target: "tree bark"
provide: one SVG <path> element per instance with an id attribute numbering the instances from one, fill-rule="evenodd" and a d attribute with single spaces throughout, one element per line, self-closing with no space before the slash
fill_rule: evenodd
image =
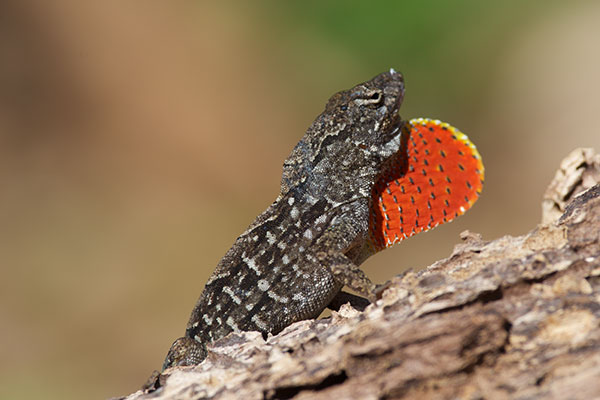
<path id="1" fill-rule="evenodd" d="M 600 185 L 600 158 L 590 149 L 578 149 L 567 157 L 545 195 L 543 224 L 520 237 L 505 236 L 492 241 L 483 241 L 479 235 L 466 232 L 450 257 L 439 261 L 422 271 L 405 273 L 392 279 L 380 300 L 361 313 L 346 305 L 328 319 L 300 321 L 265 341 L 258 332 L 232 334 L 210 346 L 208 358 L 199 366 L 174 369 L 159 377 L 152 388 L 133 393 L 127 399 L 421 399 L 600 399 Z"/>

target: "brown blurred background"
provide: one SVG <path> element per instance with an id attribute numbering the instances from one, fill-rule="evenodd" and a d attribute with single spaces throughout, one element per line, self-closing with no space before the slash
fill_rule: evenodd
<path id="1" fill-rule="evenodd" d="M 375 256 L 364 265 L 373 280 L 382 282 L 407 267 L 420 268 L 450 254 L 461 230 L 481 232 L 486 239 L 526 232 L 540 220 L 540 197 L 562 158 L 576 146 L 600 147 L 597 118 L 600 111 L 600 4 L 596 2 L 525 1 L 483 2 L 477 0 L 408 2 L 316 1 L 223 1 L 216 4 L 200 1 L 106 1 L 102 2 L 6 0 L 0 3 L 0 300 L 0 398 L 105 398 L 136 390 L 154 368 L 159 368 L 172 340 L 183 334 L 189 313 L 208 275 L 237 236 L 277 195 L 282 163 L 330 95 L 393 67 L 404 73 L 408 89 L 401 114 L 406 118 L 419 116 L 440 118 L 460 128 L 477 144 L 486 165 L 486 182 L 481 200 L 462 218 Z"/>

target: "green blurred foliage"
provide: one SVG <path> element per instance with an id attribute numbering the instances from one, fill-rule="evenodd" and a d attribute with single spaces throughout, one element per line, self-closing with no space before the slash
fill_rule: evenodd
<path id="1" fill-rule="evenodd" d="M 265 0 L 256 11 L 263 20 L 263 28 L 275 43 L 281 54 L 293 64 L 285 70 L 294 69 L 296 74 L 307 73 L 320 85 L 319 76 L 328 76 L 322 63 L 329 61 L 321 48 L 330 49 L 335 53 L 345 53 L 337 61 L 347 61 L 346 65 L 332 65 L 341 81 L 356 82 L 371 74 L 393 67 L 406 74 L 409 100 L 405 107 L 420 116 L 424 111 L 433 115 L 442 110 L 455 114 L 465 109 L 474 111 L 498 62 L 527 25 L 565 6 L 557 1 L 523 1 L 513 0 L 498 2 L 471 0 L 448 1 L 440 0 L 414 1 L 368 1 L 352 0 L 287 2 Z M 418 90 L 410 90 L 416 81 L 419 85 Z"/>

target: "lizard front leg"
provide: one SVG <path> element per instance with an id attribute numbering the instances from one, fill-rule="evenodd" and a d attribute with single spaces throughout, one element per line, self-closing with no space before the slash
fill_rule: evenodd
<path id="1" fill-rule="evenodd" d="M 325 231 L 316 244 L 317 250 L 315 255 L 319 263 L 331 273 L 336 281 L 372 301 L 377 300 L 377 287 L 359 267 L 355 261 L 360 259 L 355 250 L 363 248 L 368 232 L 368 222 L 364 216 L 368 216 L 368 203 L 361 200 L 347 204 L 339 209 L 340 213 L 332 219 L 331 224 Z"/>
<path id="2" fill-rule="evenodd" d="M 316 256 L 323 266 L 327 267 L 337 281 L 364 296 L 372 302 L 377 299 L 377 287 L 365 274 L 358 266 L 342 253 L 338 253 L 319 252 Z"/>

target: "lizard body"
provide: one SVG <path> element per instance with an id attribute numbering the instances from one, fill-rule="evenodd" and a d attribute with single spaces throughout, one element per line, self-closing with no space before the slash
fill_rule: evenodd
<path id="1" fill-rule="evenodd" d="M 199 364 L 206 356 L 206 344 L 223 337 L 233 331 L 257 331 L 276 334 L 291 323 L 304 319 L 317 317 L 338 294 L 344 285 L 372 299 L 375 287 L 357 266 L 375 250 L 369 244 L 369 224 L 372 189 L 387 160 L 400 149 L 402 125 L 398 112 L 405 91 L 402 74 L 390 70 L 350 89 L 333 95 L 284 163 L 280 194 L 271 206 L 259 216 L 239 238 L 216 266 L 193 310 L 184 336 L 174 342 L 164 362 L 163 369 L 173 366 Z"/>

